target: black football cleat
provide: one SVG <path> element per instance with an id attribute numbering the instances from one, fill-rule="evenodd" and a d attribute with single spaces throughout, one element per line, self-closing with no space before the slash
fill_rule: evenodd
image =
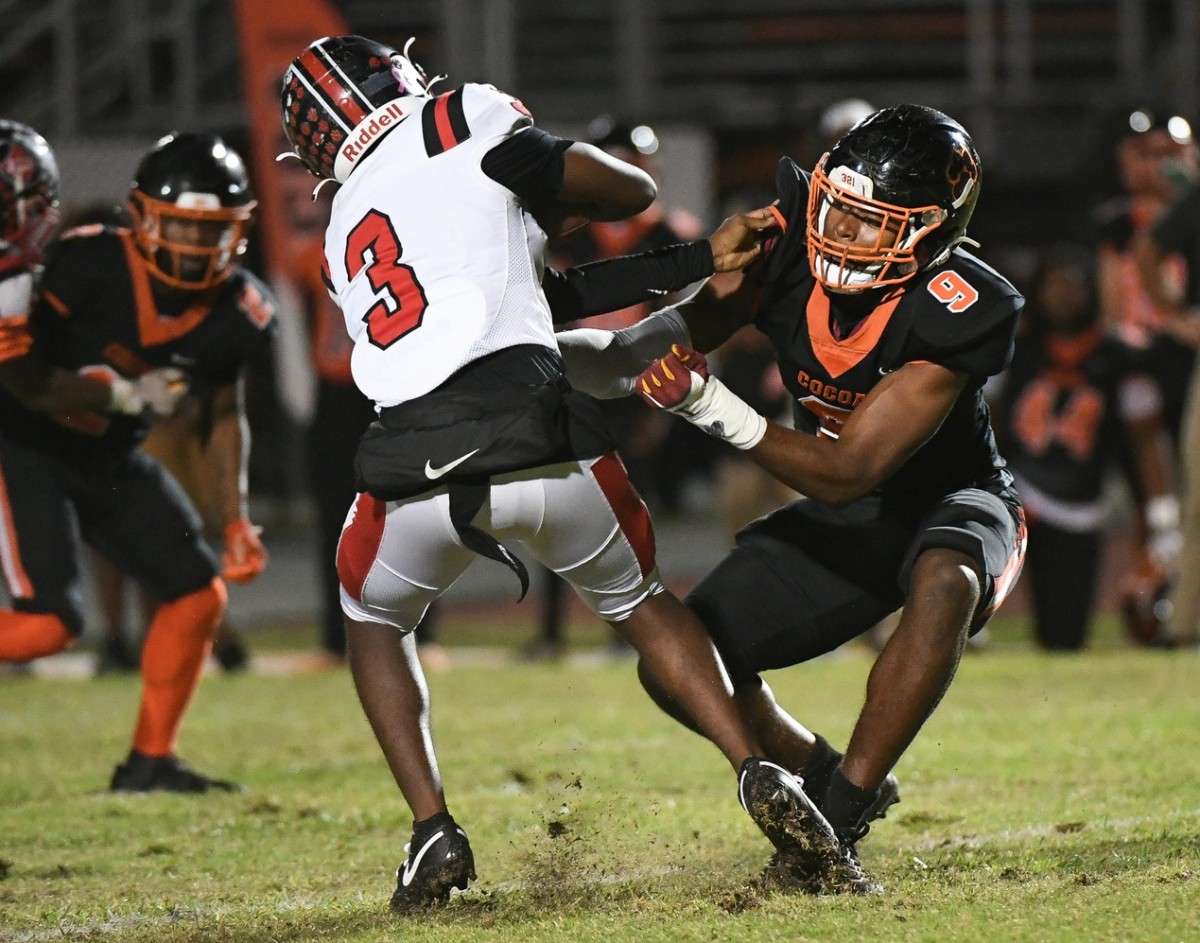
<path id="1" fill-rule="evenodd" d="M 881 784 L 877 787 L 875 797 L 865 811 L 863 821 L 868 823 L 880 819 L 886 818 L 888 810 L 891 806 L 900 802 L 900 793 L 898 781 L 894 775 L 889 773 Z"/>
<path id="2" fill-rule="evenodd" d="M 743 763 L 739 775 L 739 801 L 777 850 L 768 867 L 772 883 L 798 887 L 810 893 L 842 893 L 871 894 L 882 890 L 867 874 L 859 862 L 853 845 L 843 845 L 826 819 L 805 792 L 797 778 L 781 767 L 766 760 L 750 758 Z"/>
<path id="3" fill-rule="evenodd" d="M 405 847 L 407 858 L 397 871 L 397 885 L 391 899 L 391 909 L 403 913 L 408 913 L 431 906 L 447 902 L 453 889 L 466 890 L 470 881 L 476 878 L 473 854 L 465 832 L 455 823 L 449 814 L 440 814 L 420 824 L 414 831 L 412 840 Z"/>
<path id="4" fill-rule="evenodd" d="M 213 642 L 212 655 L 224 672 L 231 673 L 239 672 L 247 669 L 250 663 L 250 652 L 244 639 L 238 632 L 223 625 Z"/>
<path id="5" fill-rule="evenodd" d="M 146 755 L 132 749 L 127 759 L 116 767 L 110 783 L 110 791 L 139 793 L 152 792 L 200 793 L 212 791 L 241 791 L 242 787 L 229 781 L 212 778 L 198 772 L 173 755 L 159 757 Z"/>
<path id="6" fill-rule="evenodd" d="M 863 867 L 857 853 L 856 843 L 869 832 L 869 826 L 865 821 L 851 834 L 838 834 L 840 850 L 839 861 L 833 866 L 827 876 L 824 891 L 828 893 L 849 893 L 859 895 L 869 895 L 883 893 L 883 887 L 869 876 Z"/>

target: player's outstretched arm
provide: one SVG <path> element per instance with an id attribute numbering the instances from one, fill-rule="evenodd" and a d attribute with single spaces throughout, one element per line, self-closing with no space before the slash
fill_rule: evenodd
<path id="1" fill-rule="evenodd" d="M 243 403 L 243 385 L 240 380 L 217 387 L 212 394 L 212 425 L 205 452 L 209 475 L 215 491 L 224 524 L 223 578 L 233 582 L 248 582 L 256 578 L 267 565 L 267 553 L 259 537 L 259 529 L 250 522 L 248 515 L 248 463 L 250 436 Z"/>
<path id="2" fill-rule="evenodd" d="M 777 225 L 774 215 L 765 208 L 727 218 L 708 240 L 590 264 L 548 279 L 544 286 L 553 310 L 569 306 L 575 318 L 644 300 L 631 296 L 657 284 L 663 290 L 676 290 L 715 273 L 720 280 L 733 279 L 740 290 L 707 295 L 699 304 L 699 313 L 687 314 L 692 305 L 664 309 L 630 327 L 615 332 L 585 328 L 560 333 L 557 338 L 571 384 L 597 398 L 613 398 L 634 393 L 637 377 L 655 358 L 665 355 L 675 344 L 709 350 L 718 346 L 749 320 L 759 291 L 757 279 L 746 279 L 740 270 L 760 256 L 765 234 Z M 699 338 L 694 338 L 689 327 L 697 323 Z"/>
<path id="3" fill-rule="evenodd" d="M 879 486 L 937 431 L 965 386 L 967 376 L 932 363 L 909 363 L 883 378 L 854 410 L 836 438 L 808 434 L 768 422 L 716 379 L 708 376 L 703 357 L 690 349 L 679 348 L 650 366 L 640 379 L 638 393 L 648 402 L 682 416 L 701 429 L 747 452 L 755 462 L 796 491 L 828 504 L 841 505 L 863 496 Z"/>
<path id="4" fill-rule="evenodd" d="M 657 194 L 657 188 L 652 178 L 639 168 L 620 160 L 589 144 L 574 142 L 564 152 L 563 181 L 556 198 L 558 212 L 565 219 L 581 217 L 586 221 L 611 221 L 624 219 L 642 212 L 650 206 Z"/>
<path id="5" fill-rule="evenodd" d="M 21 357 L 0 363 L 0 383 L 28 409 L 57 414 L 86 413 L 117 413 L 136 416 L 148 411 L 156 415 L 170 415 L 189 386 L 183 373 L 171 367 L 151 371 L 135 379 L 124 378 L 108 367 L 89 368 L 77 373 L 48 364 L 32 350 Z"/>

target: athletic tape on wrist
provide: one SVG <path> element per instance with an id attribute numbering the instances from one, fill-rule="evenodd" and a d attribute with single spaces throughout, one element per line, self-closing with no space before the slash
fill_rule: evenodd
<path id="1" fill-rule="evenodd" d="M 704 383 L 698 396 L 674 409 L 707 433 L 728 442 L 741 450 L 747 450 L 757 445 L 766 433 L 767 420 L 713 376 Z"/>

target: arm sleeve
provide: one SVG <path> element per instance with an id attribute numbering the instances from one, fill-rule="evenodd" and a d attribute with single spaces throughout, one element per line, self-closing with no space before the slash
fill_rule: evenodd
<path id="1" fill-rule="evenodd" d="M 512 135 L 491 148 L 482 158 L 480 167 L 488 177 L 510 190 L 525 202 L 538 203 L 556 196 L 562 186 L 564 171 L 564 151 L 575 142 L 559 138 L 535 127 L 531 127 Z"/>
<path id="2" fill-rule="evenodd" d="M 713 274 L 712 248 L 706 239 L 693 242 L 668 246 L 642 253 L 589 263 L 560 272 L 547 268 L 542 284 L 555 324 L 565 323 L 640 303 L 654 296 L 676 291 Z"/>

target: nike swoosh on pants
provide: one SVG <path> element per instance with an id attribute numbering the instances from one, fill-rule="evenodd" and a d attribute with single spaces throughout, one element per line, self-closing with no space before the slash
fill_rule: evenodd
<path id="1" fill-rule="evenodd" d="M 427 478 L 433 480 L 443 476 L 456 467 L 466 461 L 480 450 L 476 449 L 440 467 L 436 468 L 432 466 L 431 462 L 427 460 L 424 471 Z"/>

